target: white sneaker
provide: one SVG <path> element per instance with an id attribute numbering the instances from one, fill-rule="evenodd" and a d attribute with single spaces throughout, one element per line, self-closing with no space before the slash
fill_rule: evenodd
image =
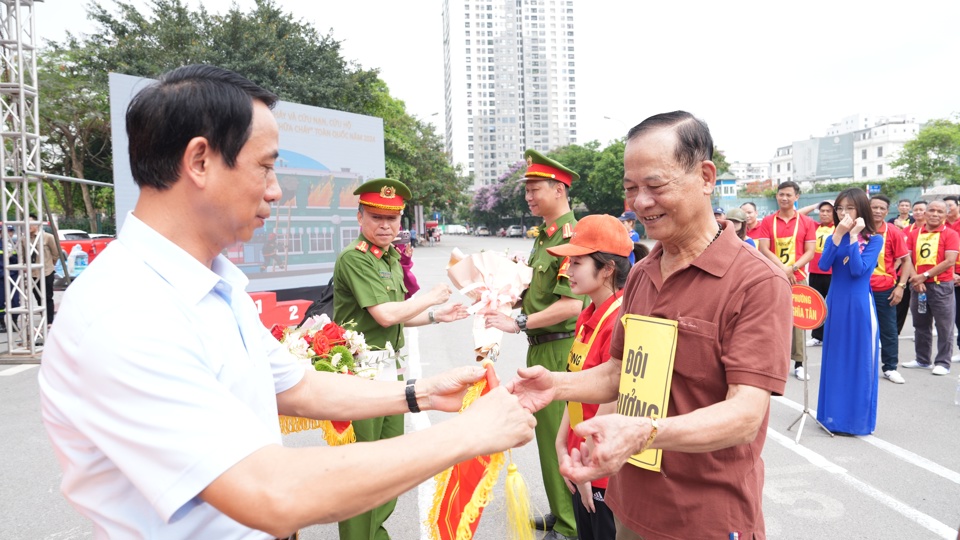
<path id="1" fill-rule="evenodd" d="M 822 341 L 818 339 L 812 338 L 811 338 L 806 341 L 806 346 L 812 347 L 816 346 L 820 346 L 822 345 Z"/>
<path id="2" fill-rule="evenodd" d="M 952 356 L 951 359 L 952 362 L 956 363 L 960 362 L 960 353 L 959 353 Z"/>
<path id="3" fill-rule="evenodd" d="M 808 380 L 810 379 L 809 375 L 806 374 L 804 368 L 801 366 L 795 369 L 794 372 L 795 377 L 799 380 Z"/>
<path id="4" fill-rule="evenodd" d="M 889 380 L 893 383 L 898 384 L 905 384 L 905 379 L 895 370 L 891 370 L 883 372 L 883 376 L 888 380 Z"/>
<path id="5" fill-rule="evenodd" d="M 916 360 L 900 364 L 900 367 L 908 368 L 913 369 L 931 369 L 933 365 L 923 364 L 918 362 Z"/>
<path id="6" fill-rule="evenodd" d="M 940 376 L 949 374 L 950 373 L 949 369 L 942 366 L 935 366 L 932 371 L 933 376 L 934 375 L 940 375 Z"/>

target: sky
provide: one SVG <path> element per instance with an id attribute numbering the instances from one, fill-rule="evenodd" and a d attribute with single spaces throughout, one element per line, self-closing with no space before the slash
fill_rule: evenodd
<path id="1" fill-rule="evenodd" d="M 829 126 L 854 113 L 881 116 L 908 115 L 923 121 L 960 115 L 960 2 L 954 0 L 847 2 L 840 0 L 808 0 L 803 2 L 731 1 L 652 2 L 632 0 L 574 0 L 578 109 L 578 143 L 598 140 L 604 146 L 653 113 L 684 109 L 708 122 L 716 144 L 731 162 L 769 161 L 778 147 L 823 134 Z M 442 133 L 444 106 L 441 0 L 277 0 L 282 9 L 342 42 L 343 57 L 365 68 L 376 68 L 396 98 L 404 100 L 410 113 L 435 124 Z M 61 41 L 66 33 L 89 34 L 97 29 L 86 17 L 87 0 L 48 0 L 35 6 L 40 40 Z M 202 0 L 209 12 L 222 13 L 233 4 L 250 10 L 254 0 Z M 127 0 L 150 14 L 149 0 Z M 101 0 L 101 4 L 115 11 L 113 0 Z M 199 7 L 199 0 L 184 0 L 192 7 Z"/>

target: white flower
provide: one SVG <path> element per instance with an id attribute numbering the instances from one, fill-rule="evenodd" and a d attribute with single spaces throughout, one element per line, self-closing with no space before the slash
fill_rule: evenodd
<path id="1" fill-rule="evenodd" d="M 330 361 L 332 366 L 336 368 L 339 364 L 342 359 L 342 354 L 340 353 L 335 353 L 335 354 L 331 356 Z"/>
<path id="2" fill-rule="evenodd" d="M 309 358 L 312 356 L 309 345 L 300 337 L 293 338 L 291 335 L 285 342 L 285 344 L 289 352 L 301 360 L 309 362 Z"/>
<path id="3" fill-rule="evenodd" d="M 330 323 L 331 319 L 325 314 L 318 315 L 315 315 L 305 320 L 301 326 L 301 329 L 306 329 L 311 332 L 321 330 L 325 325 Z"/>
<path id="4" fill-rule="evenodd" d="M 344 338 L 346 342 L 346 346 L 350 349 L 352 355 L 358 356 L 369 350 L 369 349 L 365 342 L 365 338 L 363 334 L 352 330 L 346 330 L 344 333 Z"/>

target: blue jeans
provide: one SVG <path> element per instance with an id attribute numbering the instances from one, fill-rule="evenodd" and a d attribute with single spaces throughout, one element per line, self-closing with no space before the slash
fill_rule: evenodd
<path id="1" fill-rule="evenodd" d="M 894 287 L 886 290 L 872 292 L 876 309 L 881 352 L 882 371 L 885 372 L 898 369 L 898 349 L 899 345 L 897 323 L 897 306 L 891 306 L 888 298 L 893 291 Z"/>

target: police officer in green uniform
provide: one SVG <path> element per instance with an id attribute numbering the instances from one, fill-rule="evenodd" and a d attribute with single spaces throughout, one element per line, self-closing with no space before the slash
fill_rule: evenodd
<path id="1" fill-rule="evenodd" d="M 405 289 L 399 251 L 391 244 L 399 231 L 402 211 L 411 194 L 407 186 L 395 179 L 376 179 L 364 183 L 353 192 L 359 196 L 358 222 L 360 227 L 360 236 L 339 254 L 334 269 L 334 321 L 340 324 L 350 321 L 357 323 L 356 330 L 363 333 L 367 343 L 375 350 L 383 351 L 389 345 L 398 352 L 404 345 L 403 327 L 450 322 L 464 318 L 468 315 L 463 305 L 455 304 L 433 309 L 448 300 L 452 290 L 445 284 L 439 284 L 424 294 L 405 300 Z M 390 538 L 383 524 L 393 511 L 397 501 L 393 499 L 384 505 L 339 523 L 340 538 L 346 540 L 386 540 Z M 358 441 L 374 441 L 403 435 L 404 421 L 402 414 L 354 421 L 353 426 Z M 392 358 L 378 379 L 398 380 L 395 365 Z"/>
<path id="2" fill-rule="evenodd" d="M 528 341 L 527 366 L 539 365 L 556 372 L 566 371 L 567 358 L 574 339 L 576 320 L 587 304 L 588 298 L 571 293 L 566 273 L 570 258 L 552 256 L 547 252 L 548 248 L 568 243 L 576 223 L 568 198 L 568 190 L 573 180 L 580 178 L 577 173 L 533 150 L 526 150 L 525 156 L 529 165 L 525 174 L 525 199 L 533 215 L 544 218 L 528 261 L 533 270 L 532 281 L 522 300 L 522 313 L 514 319 L 496 311 L 485 312 L 487 327 L 495 327 L 507 332 L 526 332 Z M 535 414 L 537 421 L 536 434 L 542 474 L 551 513 L 534 520 L 534 528 L 550 531 L 543 540 L 577 538 L 575 521 L 570 494 L 560 474 L 555 442 L 564 410 L 564 402 L 554 402 Z"/>

